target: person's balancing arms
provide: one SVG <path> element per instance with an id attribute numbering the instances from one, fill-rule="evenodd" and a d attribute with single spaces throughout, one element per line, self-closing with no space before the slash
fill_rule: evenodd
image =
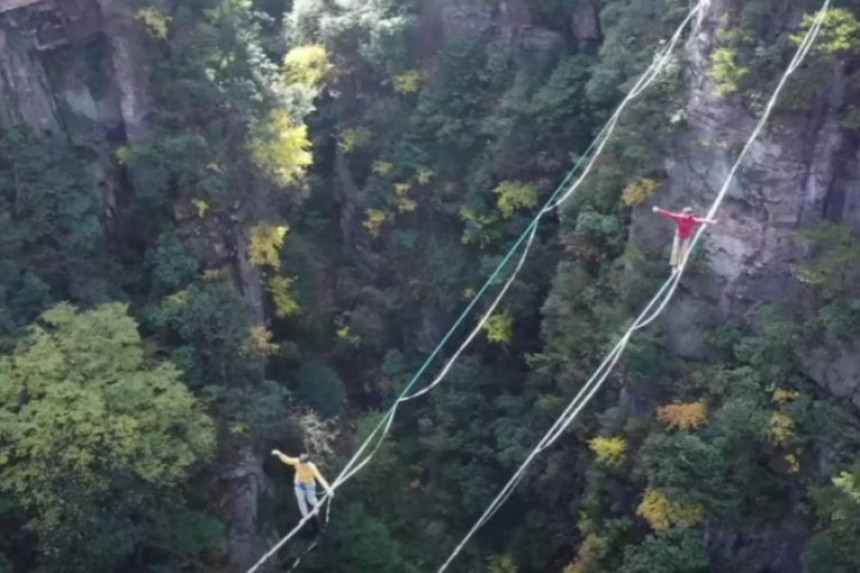
<path id="1" fill-rule="evenodd" d="M 316 490 L 315 486 L 317 481 L 322 485 L 330 497 L 334 497 L 334 491 L 314 463 L 310 462 L 308 454 L 302 454 L 298 457 L 290 457 L 275 449 L 271 454 L 277 457 L 285 464 L 295 468 L 295 492 L 301 513 L 305 517 L 309 512 L 308 501 L 314 509 L 319 503 L 316 497 Z"/>
<path id="2" fill-rule="evenodd" d="M 672 250 L 670 258 L 670 265 L 674 272 L 677 272 L 679 267 L 688 256 L 689 250 L 695 230 L 699 225 L 704 225 L 717 224 L 716 220 L 704 218 L 694 217 L 692 207 L 685 207 L 681 213 L 676 213 L 654 206 L 652 211 L 664 218 L 673 221 L 676 225 L 676 230 L 673 241 Z"/>

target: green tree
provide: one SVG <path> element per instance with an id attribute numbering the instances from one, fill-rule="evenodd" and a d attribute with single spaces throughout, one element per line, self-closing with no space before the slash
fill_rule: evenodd
<path id="1" fill-rule="evenodd" d="M 24 131 L 9 130 L 0 134 L 0 333 L 15 332 L 27 325 L 55 299 L 65 299 L 94 304 L 108 300 L 118 293 L 119 276 L 106 249 L 105 232 L 101 225 L 98 189 L 88 169 L 85 153 L 58 137 L 39 139 Z"/>
<path id="2" fill-rule="evenodd" d="M 803 554 L 803 562 L 810 573 L 823 573 L 827 571 L 837 573 L 853 571 L 860 569 L 860 555 L 853 549 L 860 541 L 860 489 L 856 485 L 860 480 L 860 463 L 855 463 L 850 472 L 843 472 L 839 477 L 833 478 L 831 485 L 811 489 L 811 494 L 816 513 L 818 530 L 808 543 Z"/>
<path id="3" fill-rule="evenodd" d="M 323 555 L 318 553 L 308 563 L 308 571 L 372 571 L 380 573 L 399 573 L 404 571 L 404 562 L 399 544 L 392 536 L 385 522 L 367 513 L 361 503 L 353 503 L 340 511 L 338 516 L 327 533 L 333 550 Z"/>
<path id="4" fill-rule="evenodd" d="M 45 312 L 12 354 L 0 357 L 0 486 L 34 515 L 31 527 L 42 536 L 42 554 L 51 561 L 78 563 L 83 559 L 104 558 L 97 570 L 110 569 L 110 555 L 118 559 L 133 550 L 135 540 L 123 514 L 132 504 L 123 499 L 125 487 L 134 484 L 143 489 L 175 488 L 188 478 L 193 468 L 212 454 L 215 438 L 213 423 L 179 380 L 181 373 L 172 363 L 152 361 L 146 354 L 134 320 L 128 316 L 124 304 L 108 304 L 84 313 L 67 304 L 60 304 Z M 70 547 L 69 540 L 76 540 L 95 523 L 99 525 L 82 546 Z M 86 555 L 86 548 L 105 547 L 101 555 Z M 67 538 L 65 543 L 50 544 L 55 537 Z M 55 554 L 60 549 L 73 555 Z"/>
<path id="5" fill-rule="evenodd" d="M 705 573 L 708 569 L 708 561 L 701 535 L 697 530 L 674 530 L 655 536 L 649 537 L 643 544 L 627 548 L 623 564 L 618 573 Z"/>
<path id="6" fill-rule="evenodd" d="M 312 408 L 324 417 L 332 417 L 338 415 L 344 406 L 345 398 L 345 392 L 343 382 L 335 371 L 329 367 L 318 362 L 305 362 L 296 374 L 296 395 L 303 403 Z"/>

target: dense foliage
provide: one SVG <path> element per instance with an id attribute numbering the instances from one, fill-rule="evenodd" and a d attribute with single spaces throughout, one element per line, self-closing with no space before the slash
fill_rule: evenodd
<path id="1" fill-rule="evenodd" d="M 419 0 L 130 0 L 143 45 L 152 106 L 146 139 L 116 145 L 110 161 L 122 184 L 112 202 L 93 180 L 93 150 L 84 143 L 20 126 L 0 134 L 0 571 L 184 572 L 230 570 L 232 517 L 222 502 L 246 451 L 275 484 L 261 492 L 258 552 L 299 519 L 287 471 L 261 460 L 274 445 L 294 454 L 304 444 L 331 479 L 430 352 L 589 143 L 660 44 L 685 16 L 689 3 L 678 0 L 524 0 L 530 25 L 457 0 L 436 13 Z M 856 410 L 811 381 L 803 357 L 825 345 L 856 346 L 860 317 L 857 234 L 836 221 L 797 234 L 808 256 L 794 268 L 804 305 L 762 308 L 742 324 L 721 326 L 707 341 L 707 360 L 682 360 L 670 352 L 665 324 L 636 336 L 618 370 L 566 437 L 542 456 L 509 501 L 459 557 L 457 571 L 601 573 L 694 573 L 771 566 L 774 538 L 791 538 L 789 552 L 811 573 L 860 571 L 860 427 Z M 429 397 L 405 404 L 373 462 L 338 493 L 323 548 L 302 561 L 305 572 L 426 572 L 437 568 L 598 363 L 615 336 L 663 277 L 664 262 L 649 259 L 629 236 L 633 211 L 660 194 L 667 180 L 665 158 L 683 141 L 685 62 L 678 58 L 645 97 L 633 103 L 583 190 L 542 226 L 521 275 L 478 339 Z M 755 109 L 787 61 L 815 3 L 803 1 L 790 26 L 770 15 L 786 2 L 755 0 L 738 4 L 720 24 L 707 76 L 718 99 Z M 827 18 L 824 40 L 782 110 L 811 106 L 823 72 L 839 69 L 853 87 L 860 55 L 856 6 L 850 2 Z M 597 5 L 596 37 L 580 38 L 583 10 Z M 856 108 L 846 106 L 843 130 L 856 130 Z M 307 544 L 300 540 L 281 551 L 285 562 Z M 693 269 L 700 281 L 711 280 L 702 265 Z"/>

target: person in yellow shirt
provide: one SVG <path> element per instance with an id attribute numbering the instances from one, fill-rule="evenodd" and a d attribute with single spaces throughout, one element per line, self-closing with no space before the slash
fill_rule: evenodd
<path id="1" fill-rule="evenodd" d="M 304 519 L 319 503 L 316 494 L 316 484 L 317 480 L 324 487 L 330 498 L 335 495 L 329 484 L 321 474 L 315 464 L 310 461 L 308 454 L 302 453 L 296 458 L 290 457 L 275 449 L 271 454 L 277 457 L 285 464 L 295 468 L 294 488 L 300 511 Z M 318 525 L 321 525 L 319 513 L 317 515 Z M 309 509 L 308 502 L 311 504 Z"/>

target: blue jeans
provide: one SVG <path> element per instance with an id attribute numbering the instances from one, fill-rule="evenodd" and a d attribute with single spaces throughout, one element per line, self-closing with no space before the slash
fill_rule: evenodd
<path id="1" fill-rule="evenodd" d="M 303 517 L 307 516 L 309 512 L 308 501 L 311 504 L 310 509 L 315 508 L 318 504 L 318 500 L 316 494 L 316 485 L 297 482 L 296 481 L 294 490 L 298 503 L 300 511 Z"/>

